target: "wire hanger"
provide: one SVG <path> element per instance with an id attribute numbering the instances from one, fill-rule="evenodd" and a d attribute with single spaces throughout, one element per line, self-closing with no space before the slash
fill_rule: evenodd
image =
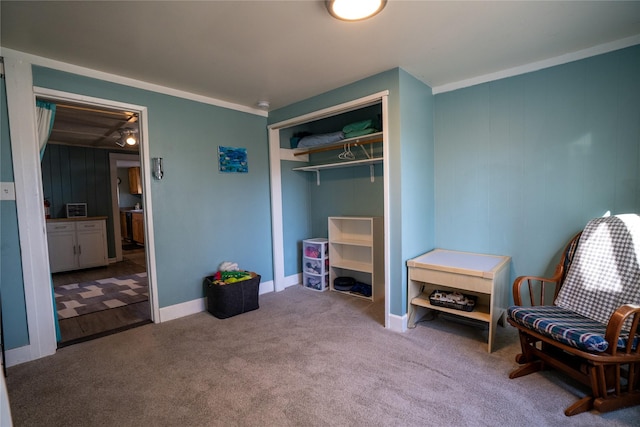
<path id="1" fill-rule="evenodd" d="M 343 152 L 338 155 L 338 158 L 344 160 L 353 160 L 355 159 L 355 155 L 351 152 L 351 147 L 350 143 L 348 143 L 343 145 Z"/>

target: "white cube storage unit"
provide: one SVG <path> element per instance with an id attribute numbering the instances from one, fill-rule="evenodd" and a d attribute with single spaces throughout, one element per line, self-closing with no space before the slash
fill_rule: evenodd
<path id="1" fill-rule="evenodd" d="M 330 269 L 330 290 L 341 292 L 375 301 L 384 298 L 384 244 L 383 217 L 328 217 L 328 224 Z M 356 292 L 336 290 L 333 285 L 334 281 L 337 277 L 350 277 L 361 283 L 371 287 L 371 295 L 367 296 Z"/>
<path id="2" fill-rule="evenodd" d="M 329 268 L 328 247 L 328 240 L 324 238 L 303 239 L 302 267 L 303 275 L 303 281 L 302 285 L 307 288 L 318 291 L 326 291 L 329 287 L 329 277 L 328 272 Z"/>

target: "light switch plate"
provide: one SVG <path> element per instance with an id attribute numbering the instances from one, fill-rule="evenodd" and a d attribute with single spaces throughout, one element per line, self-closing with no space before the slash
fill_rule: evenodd
<path id="1" fill-rule="evenodd" d="M 15 200 L 15 187 L 14 182 L 1 182 L 0 185 L 0 200 Z"/>

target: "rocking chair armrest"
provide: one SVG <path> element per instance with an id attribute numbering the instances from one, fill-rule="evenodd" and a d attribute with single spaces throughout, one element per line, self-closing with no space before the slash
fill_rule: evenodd
<path id="1" fill-rule="evenodd" d="M 620 352 L 628 354 L 633 352 L 633 338 L 636 334 L 640 334 L 639 326 L 640 320 L 640 305 L 625 304 L 618 308 L 611 316 L 607 325 L 605 335 L 605 339 L 610 343 L 617 343 L 622 331 L 623 326 L 629 317 L 633 319 L 629 333 L 629 337 L 626 348 Z M 616 345 L 610 345 L 607 351 L 614 355 L 619 352 Z M 640 346 L 639 344 L 635 350 L 636 355 L 640 353 Z"/>
<path id="2" fill-rule="evenodd" d="M 562 278 L 562 270 L 557 269 L 553 277 L 525 276 L 520 276 L 516 278 L 513 284 L 513 296 L 515 305 L 519 306 L 523 306 L 523 292 L 528 293 L 531 306 L 550 305 L 553 301 L 549 302 L 545 301 L 545 288 L 547 284 L 554 286 L 554 294 L 553 299 L 555 299 L 560 288 L 560 282 Z M 539 284 L 540 288 L 538 291 L 538 299 L 534 299 L 534 284 Z"/>

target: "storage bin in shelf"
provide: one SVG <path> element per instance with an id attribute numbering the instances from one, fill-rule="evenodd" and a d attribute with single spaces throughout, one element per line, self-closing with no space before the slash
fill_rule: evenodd
<path id="1" fill-rule="evenodd" d="M 328 272 L 329 262 L 328 258 L 323 259 L 309 258 L 303 255 L 303 272 L 312 274 L 323 275 Z"/>
<path id="2" fill-rule="evenodd" d="M 411 299 L 410 303 L 413 305 L 431 309 L 433 310 L 440 311 L 485 322 L 491 322 L 490 308 L 487 303 L 479 303 L 475 306 L 473 311 L 464 311 L 457 309 L 434 305 L 429 301 L 430 293 L 424 292 L 417 296 Z"/>
<path id="3" fill-rule="evenodd" d="M 327 239 L 323 238 L 315 238 L 311 239 L 307 239 L 303 240 L 303 257 L 310 258 L 320 259 L 324 259 L 328 257 Z"/>
<path id="4" fill-rule="evenodd" d="M 326 291 L 329 287 L 329 274 L 318 275 L 309 273 L 303 273 L 303 286 L 312 290 L 318 291 L 323 292 L 321 291 Z"/>

